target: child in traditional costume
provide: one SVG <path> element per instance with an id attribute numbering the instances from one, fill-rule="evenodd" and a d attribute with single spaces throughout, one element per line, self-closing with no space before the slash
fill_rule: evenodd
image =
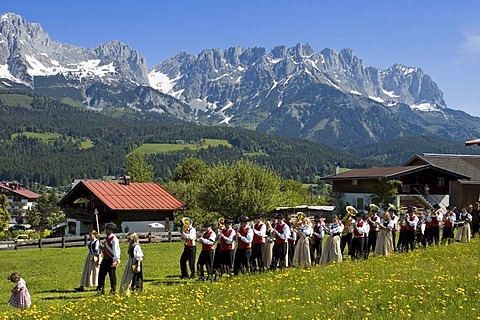
<path id="1" fill-rule="evenodd" d="M 9 280 L 17 285 L 12 289 L 12 294 L 8 302 L 12 306 L 17 308 L 24 309 L 31 307 L 31 297 L 27 288 L 25 280 L 21 278 L 20 274 L 15 272 L 10 275 Z"/>

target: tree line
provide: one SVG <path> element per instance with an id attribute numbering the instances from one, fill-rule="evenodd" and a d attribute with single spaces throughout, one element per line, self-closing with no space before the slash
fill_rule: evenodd
<path id="1" fill-rule="evenodd" d="M 56 187 L 68 185 L 75 179 L 100 179 L 105 176 L 119 176 L 124 174 L 123 164 L 128 154 L 144 143 L 175 143 L 179 140 L 199 142 L 203 139 L 218 139 L 227 140 L 233 147 L 219 146 L 196 150 L 188 150 L 150 155 L 147 160 L 153 167 L 156 181 L 163 183 L 173 180 L 177 165 L 186 158 L 193 157 L 201 159 L 210 165 L 221 162 L 232 163 L 242 159 L 248 159 L 256 164 L 270 168 L 283 178 L 315 183 L 319 176 L 334 173 L 334 162 L 341 162 L 343 167 L 365 167 L 373 165 L 370 161 L 356 158 L 341 150 L 304 140 L 272 136 L 250 130 L 227 127 L 212 127 L 183 123 L 166 124 L 162 116 L 130 113 L 114 116 L 75 107 L 42 96 L 33 96 L 31 104 L 20 106 L 9 106 L 0 100 L 0 124 L 3 129 L 0 133 L 0 140 L 2 144 L 0 156 L 0 180 L 16 180 L 29 187 L 37 183 Z M 24 132 L 57 133 L 63 135 L 53 143 L 46 143 L 34 138 L 22 136 L 12 138 L 12 134 Z M 78 140 L 89 138 L 95 146 L 83 150 L 79 147 Z"/>

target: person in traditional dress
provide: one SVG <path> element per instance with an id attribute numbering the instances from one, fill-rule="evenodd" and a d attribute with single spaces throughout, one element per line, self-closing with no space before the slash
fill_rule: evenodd
<path id="1" fill-rule="evenodd" d="M 325 224 L 320 214 L 314 216 L 313 231 L 311 239 L 310 248 L 310 256 L 312 263 L 319 264 L 322 253 L 323 238 L 325 234 Z"/>
<path id="2" fill-rule="evenodd" d="M 286 266 L 287 244 L 287 238 L 289 234 L 289 228 L 287 224 L 283 221 L 284 217 L 283 214 L 280 213 L 276 215 L 276 223 L 274 228 L 270 231 L 274 234 L 275 238 L 272 255 L 272 260 L 271 269 L 275 271 L 278 267 L 281 271 Z"/>
<path id="3" fill-rule="evenodd" d="M 443 220 L 443 214 L 442 210 L 438 204 L 435 204 L 433 207 L 434 210 L 431 213 L 427 218 L 427 221 L 431 222 L 430 223 L 430 232 L 432 240 L 433 245 L 439 245 L 440 235 L 440 224 Z"/>
<path id="4" fill-rule="evenodd" d="M 233 258 L 234 250 L 234 242 L 236 234 L 235 230 L 232 227 L 233 220 L 229 219 L 225 219 L 225 226 L 222 231 L 217 234 L 217 236 L 220 242 L 220 254 L 221 274 L 229 274 L 232 267 Z"/>
<path id="5" fill-rule="evenodd" d="M 344 226 L 341 237 L 341 248 L 342 254 L 344 253 L 345 249 L 346 246 L 347 248 L 347 254 L 348 256 L 352 256 L 352 239 L 353 231 L 355 220 L 355 215 L 357 211 L 355 208 L 351 207 L 353 211 L 351 213 L 347 211 L 347 213 L 342 221 L 342 223 Z M 347 209 L 350 207 L 351 206 L 347 206 Z"/>
<path id="6" fill-rule="evenodd" d="M 377 240 L 375 250 L 375 255 L 382 255 L 387 256 L 393 253 L 394 249 L 392 235 L 392 230 L 396 221 L 391 219 L 391 213 L 397 212 L 395 207 L 389 207 L 387 212 L 383 214 L 379 227 L 380 229 Z"/>
<path id="7" fill-rule="evenodd" d="M 248 225 L 249 217 L 239 217 L 240 225 L 236 232 L 237 246 L 235 253 L 234 264 L 234 275 L 238 275 L 242 269 L 244 273 L 250 271 L 251 244 L 253 239 L 253 232 L 252 228 Z"/>
<path id="8" fill-rule="evenodd" d="M 329 234 L 329 236 L 326 241 L 322 251 L 322 255 L 320 259 L 320 264 L 325 265 L 331 262 L 339 262 L 343 261 L 343 253 L 340 246 L 341 238 L 342 231 L 344 230 L 344 226 L 336 214 L 333 218 L 333 223 L 331 223 L 328 229 L 324 227 L 325 231 Z"/>
<path id="9" fill-rule="evenodd" d="M 128 250 L 128 260 L 121 281 L 119 294 L 121 295 L 125 294 L 128 295 L 132 292 L 137 291 L 143 291 L 143 263 L 142 263 L 144 255 L 139 242 L 138 235 L 135 233 L 128 233 L 127 240 L 129 245 Z"/>
<path id="10" fill-rule="evenodd" d="M 15 287 L 11 291 L 12 293 L 10 298 L 8 304 L 14 307 L 21 309 L 25 309 L 31 307 L 31 297 L 27 287 L 25 281 L 19 273 L 15 272 L 10 275 L 9 280 L 13 283 L 15 283 Z"/>
<path id="11" fill-rule="evenodd" d="M 102 247 L 103 258 L 100 266 L 98 280 L 97 291 L 99 295 L 104 295 L 104 290 L 106 275 L 109 274 L 110 284 L 110 293 L 115 295 L 117 282 L 116 273 L 116 269 L 120 262 L 120 248 L 118 239 L 114 233 L 117 229 L 116 223 L 107 223 L 105 227 L 106 236 L 106 240 Z"/>
<path id="12" fill-rule="evenodd" d="M 368 236 L 370 232 L 370 225 L 368 222 L 368 216 L 365 212 L 362 216 L 362 219 L 364 223 L 365 229 L 365 235 L 363 251 L 363 257 L 364 259 L 368 259 L 369 253 L 369 240 Z"/>
<path id="13" fill-rule="evenodd" d="M 181 274 L 180 278 L 188 278 L 189 274 L 187 268 L 187 262 L 189 268 L 190 274 L 190 278 L 195 278 L 195 270 L 196 246 L 195 242 L 196 238 L 196 231 L 194 227 L 193 228 L 193 223 L 188 223 L 190 224 L 185 224 L 181 231 L 181 238 L 184 242 L 184 249 L 180 258 L 180 264 Z"/>
<path id="14" fill-rule="evenodd" d="M 88 253 L 84 265 L 80 282 L 80 286 L 74 289 L 77 291 L 85 292 L 85 287 L 97 287 L 98 281 L 99 268 L 101 261 L 102 257 L 98 232 L 96 230 L 92 230 L 89 234 Z"/>
<path id="15" fill-rule="evenodd" d="M 471 228 L 470 226 L 472 222 L 472 216 L 467 209 L 464 208 L 460 214 L 459 217 L 459 227 L 456 240 L 458 242 L 462 241 L 463 242 L 470 242 L 471 236 Z"/>
<path id="16" fill-rule="evenodd" d="M 199 275 L 199 280 L 205 280 L 204 273 L 204 266 L 206 267 L 207 275 L 206 280 L 212 280 L 213 274 L 214 273 L 213 266 L 214 255 L 213 246 L 215 242 L 216 238 L 215 232 L 211 229 L 211 223 L 207 222 L 203 224 L 204 230 L 201 237 L 200 236 L 199 241 L 202 245 L 202 250 L 199 256 L 197 264 L 197 271 Z"/>
<path id="17" fill-rule="evenodd" d="M 407 210 L 406 224 L 405 239 L 405 243 L 404 247 L 407 253 L 409 250 L 413 251 L 415 247 L 416 235 L 416 230 L 419 219 L 417 215 L 416 216 L 416 211 L 414 207 L 409 207 Z"/>
<path id="18" fill-rule="evenodd" d="M 295 250 L 297 242 L 297 234 L 294 230 L 294 225 L 292 222 L 288 222 L 287 224 L 289 228 L 289 234 L 287 238 L 288 248 L 287 253 L 288 251 L 288 265 L 289 267 L 293 266 L 293 258 L 295 254 Z"/>
<path id="19" fill-rule="evenodd" d="M 270 220 L 266 222 L 266 242 L 264 254 L 265 260 L 265 266 L 269 268 L 270 269 L 272 269 L 273 252 L 273 248 L 275 240 L 275 235 L 273 231 L 274 228 L 276 224 L 275 214 L 274 216 L 272 216 Z"/>
<path id="20" fill-rule="evenodd" d="M 403 251 L 407 244 L 406 238 L 407 226 L 408 225 L 407 218 L 407 213 L 405 212 L 401 212 L 399 218 L 399 235 L 398 240 L 396 246 L 396 251 Z"/>
<path id="21" fill-rule="evenodd" d="M 441 242 L 443 243 L 447 242 L 447 244 L 449 244 L 453 241 L 454 237 L 454 226 L 456 219 L 456 215 L 453 211 L 450 205 L 446 207 L 446 212 L 444 216 L 443 227 L 442 239 Z"/>
<path id="22" fill-rule="evenodd" d="M 471 236 L 473 239 L 478 232 L 479 234 L 480 228 L 480 202 L 475 202 L 475 205 L 469 205 L 468 208 L 468 213 L 472 216 L 471 227 Z"/>
<path id="23" fill-rule="evenodd" d="M 370 210 L 369 215 L 367 219 L 368 225 L 369 223 L 370 228 L 368 236 L 368 248 L 366 254 L 368 258 L 368 256 L 370 252 L 374 252 L 376 244 L 377 238 L 377 237 L 379 230 L 380 218 L 378 214 L 379 211 L 379 207 L 373 204 L 370 205 Z"/>
<path id="24" fill-rule="evenodd" d="M 265 260 L 264 258 L 265 254 L 266 232 L 266 226 L 261 220 L 261 214 L 257 214 L 252 217 L 254 221 L 253 230 L 252 251 L 250 263 L 251 268 L 251 272 L 255 272 L 257 271 L 261 273 L 264 272 L 265 264 Z"/>
<path id="25" fill-rule="evenodd" d="M 293 266 L 299 266 L 307 268 L 311 266 L 312 262 L 310 254 L 311 250 L 310 242 L 313 232 L 310 219 L 307 217 L 301 221 L 297 221 L 297 227 L 293 230 L 297 235 L 297 243 L 292 263 Z"/>
<path id="26" fill-rule="evenodd" d="M 352 240 L 352 253 L 351 257 L 353 261 L 364 257 L 365 239 L 368 234 L 368 224 L 362 219 L 363 215 L 362 213 L 358 212 L 355 217 L 355 222 L 351 225 L 353 225 Z"/>

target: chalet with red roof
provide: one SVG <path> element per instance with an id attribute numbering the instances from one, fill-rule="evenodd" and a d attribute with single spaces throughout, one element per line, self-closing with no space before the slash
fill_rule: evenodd
<path id="1" fill-rule="evenodd" d="M 12 219 L 8 222 L 11 224 L 20 224 L 24 223 L 25 211 L 30 210 L 33 206 L 36 200 L 42 196 L 25 188 L 25 187 L 16 181 L 10 182 L 1 181 L 0 184 L 0 194 L 4 194 L 7 198 L 8 203 L 7 210 L 9 210 Z"/>
<path id="2" fill-rule="evenodd" d="M 187 206 L 156 183 L 131 183 L 127 177 L 121 181 L 104 181 L 82 180 L 75 185 L 59 203 L 66 215 L 66 235 L 79 235 L 88 233 L 93 229 L 97 229 L 97 217 L 101 232 L 104 224 L 110 222 L 115 222 L 119 228 L 119 232 L 131 231 L 138 232 L 149 232 L 148 225 L 155 222 L 165 225 L 165 229 L 171 229 L 175 211 L 186 210 Z"/>

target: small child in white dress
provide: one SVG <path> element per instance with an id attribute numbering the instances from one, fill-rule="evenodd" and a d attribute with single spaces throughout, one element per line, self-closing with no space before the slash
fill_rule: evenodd
<path id="1" fill-rule="evenodd" d="M 19 273 L 13 272 L 8 279 L 12 282 L 17 284 L 12 290 L 12 294 L 8 302 L 11 305 L 16 308 L 25 309 L 31 306 L 31 297 L 27 288 L 25 280 L 21 277 Z"/>

